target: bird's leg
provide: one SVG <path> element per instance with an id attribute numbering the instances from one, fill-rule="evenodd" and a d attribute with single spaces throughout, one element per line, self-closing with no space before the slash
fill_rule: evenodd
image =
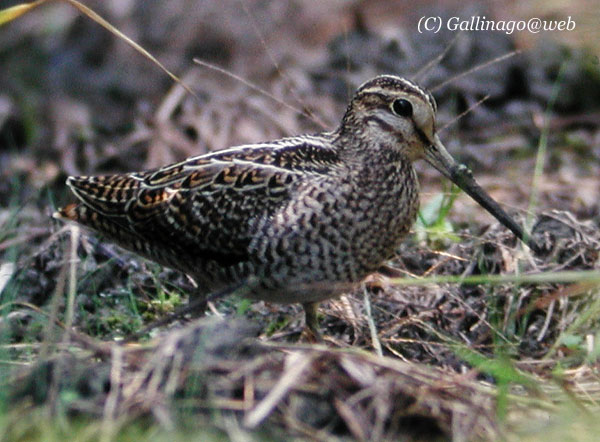
<path id="1" fill-rule="evenodd" d="M 308 336 L 308 339 L 315 342 L 324 342 L 322 337 L 319 329 L 318 316 L 317 318 L 319 302 L 309 302 L 302 304 L 305 312 L 305 331 Z"/>

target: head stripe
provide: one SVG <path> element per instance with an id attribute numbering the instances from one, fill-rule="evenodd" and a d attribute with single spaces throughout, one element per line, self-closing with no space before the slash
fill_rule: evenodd
<path id="1" fill-rule="evenodd" d="M 424 98 L 428 102 L 435 113 L 437 110 L 437 106 L 433 97 L 430 93 L 411 81 L 400 77 L 389 75 L 381 75 L 362 84 L 357 90 L 356 95 L 368 94 L 387 95 L 386 92 L 393 89 Z"/>

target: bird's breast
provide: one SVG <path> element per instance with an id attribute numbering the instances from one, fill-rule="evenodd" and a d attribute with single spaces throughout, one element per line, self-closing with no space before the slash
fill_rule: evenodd
<path id="1" fill-rule="evenodd" d="M 287 303 L 292 296 L 289 287 L 297 287 L 298 291 L 316 297 L 331 296 L 332 284 L 352 284 L 358 282 L 392 256 L 397 246 L 414 222 L 418 206 L 418 185 L 412 165 L 387 164 L 384 168 L 363 173 L 340 174 L 338 179 L 313 181 L 298 189 L 288 203 L 271 216 L 262 218 L 256 225 L 257 231 L 250 245 L 254 272 L 260 275 L 264 291 L 280 292 L 284 286 L 289 297 L 281 298 Z"/>
<path id="2" fill-rule="evenodd" d="M 360 219 L 356 234 L 359 239 L 356 243 L 356 252 L 366 267 L 376 268 L 393 255 L 395 249 L 410 229 L 415 221 L 419 205 L 419 186 L 415 170 L 410 162 L 390 163 L 378 171 L 372 171 L 372 175 L 363 180 L 360 184 L 362 190 L 357 193 L 360 197 L 353 201 L 351 209 L 356 212 L 356 217 Z"/>

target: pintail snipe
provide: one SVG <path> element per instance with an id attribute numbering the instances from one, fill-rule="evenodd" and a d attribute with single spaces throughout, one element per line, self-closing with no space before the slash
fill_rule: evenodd
<path id="1" fill-rule="evenodd" d="M 338 128 L 331 132 L 287 138 L 265 143 L 240 146 L 195 157 L 159 169 L 126 174 L 89 177 L 68 177 L 67 184 L 81 202 L 59 209 L 55 217 L 77 222 L 102 234 L 119 245 L 148 258 L 191 275 L 206 294 L 245 284 L 247 297 L 271 302 L 304 304 L 307 327 L 318 336 L 316 310 L 318 303 L 350 289 L 388 260 L 415 220 L 419 203 L 419 187 L 413 162 L 422 158 L 460 187 L 521 239 L 525 239 L 524 232 L 476 183 L 466 167 L 455 162 L 436 134 L 436 104 L 432 95 L 410 81 L 393 76 L 379 76 L 361 85 L 352 99 Z"/>

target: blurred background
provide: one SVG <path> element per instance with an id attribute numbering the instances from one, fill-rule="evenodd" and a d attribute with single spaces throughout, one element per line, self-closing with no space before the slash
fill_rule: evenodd
<path id="1" fill-rule="evenodd" d="M 439 105 L 438 126 L 444 128 L 440 136 L 455 157 L 469 165 L 482 185 L 512 212 L 529 208 L 537 150 L 542 140 L 547 149 L 534 211 L 553 208 L 571 211 L 577 217 L 599 223 L 600 177 L 600 31 L 597 1 L 454 1 L 438 2 L 333 0 L 325 2 L 294 0 L 275 1 L 259 0 L 87 0 L 83 2 L 150 52 L 194 90 L 198 98 L 189 95 L 160 69 L 115 36 L 64 2 L 51 2 L 0 28 L 0 262 L 17 264 L 7 275 L 21 287 L 17 296 L 42 305 L 54 288 L 62 251 L 52 241 L 63 226 L 50 218 L 55 207 L 72 200 L 63 182 L 68 175 L 122 172 L 156 167 L 210 150 L 336 127 L 353 90 L 365 80 L 382 73 L 406 76 L 433 90 Z M 576 21 L 574 31 L 526 32 L 460 32 L 419 33 L 417 24 L 423 16 L 525 20 L 533 18 Z M 453 224 L 490 223 L 490 217 L 464 196 L 456 201 L 451 217 Z M 424 205 L 447 187 L 434 170 L 419 164 Z M 1 9 L 20 2 L 2 0 Z"/>
<path id="2" fill-rule="evenodd" d="M 158 58 L 168 68 L 182 77 L 198 94 L 200 101 L 185 95 L 160 69 L 113 35 L 67 4 L 52 2 L 0 29 L 0 205 L 7 206 L 18 186 L 21 199 L 46 188 L 61 184 L 65 175 L 123 171 L 159 166 L 183 157 L 242 143 L 335 127 L 355 86 L 377 74 L 390 73 L 415 79 L 433 90 L 440 104 L 440 125 L 446 124 L 486 96 L 488 100 L 449 127 L 443 137 L 453 151 L 482 174 L 492 165 L 498 179 L 527 176 L 531 162 L 511 177 L 507 160 L 526 155 L 536 147 L 545 111 L 561 68 L 560 91 L 551 110 L 553 127 L 574 128 L 596 126 L 600 99 L 598 18 L 592 0 L 565 3 L 548 1 L 423 2 L 417 7 L 409 1 L 291 1 L 227 0 L 218 2 L 183 0 L 157 1 L 118 0 L 84 2 Z M 463 32 L 418 33 L 417 22 L 422 16 L 459 17 L 483 16 L 497 20 L 519 20 L 534 17 L 551 20 L 572 18 L 577 24 L 575 31 L 529 33 Z M 594 133 L 575 130 L 568 136 L 584 157 L 598 160 L 598 140 Z M 509 55 L 517 49 L 523 52 L 455 80 L 451 79 L 496 58 Z M 194 57 L 227 70 L 231 76 L 193 63 Z M 570 181 L 589 174 L 571 171 Z M 3 0 L 2 8 L 19 2 Z M 584 204 L 594 204 L 590 194 Z M 560 188 L 551 190 L 558 199 Z M 458 132 L 469 129 L 468 136 Z"/>

